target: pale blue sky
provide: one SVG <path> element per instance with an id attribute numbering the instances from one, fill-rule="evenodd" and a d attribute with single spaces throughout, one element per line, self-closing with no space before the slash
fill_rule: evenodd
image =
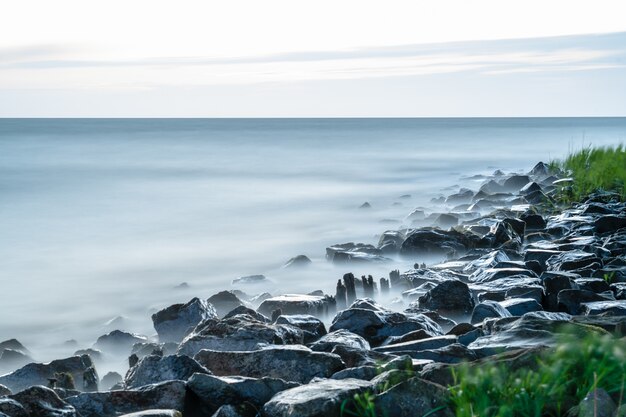
<path id="1" fill-rule="evenodd" d="M 448 1 L 332 2 L 320 1 L 316 7 L 277 0 L 259 3 L 245 0 L 230 2 L 183 2 L 175 10 L 171 3 L 137 1 L 126 7 L 116 0 L 94 6 L 75 0 L 62 0 L 53 7 L 46 2 L 27 1 L 8 6 L 0 21 L 0 117 L 217 117 L 520 116 L 626 116 L 626 34 L 625 7 L 614 1 L 583 2 L 571 1 L 538 2 Z M 31 11 L 37 5 L 40 12 L 35 17 Z"/>

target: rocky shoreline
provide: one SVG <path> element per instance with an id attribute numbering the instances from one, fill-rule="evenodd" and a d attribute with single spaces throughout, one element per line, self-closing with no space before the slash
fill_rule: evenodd
<path id="1" fill-rule="evenodd" d="M 431 213 L 419 207 L 408 215 L 413 227 L 383 232 L 377 245 L 354 243 L 337 244 L 327 248 L 327 259 L 349 271 L 352 264 L 384 263 L 395 256 L 416 261 L 414 269 L 402 272 L 394 270 L 381 279 L 347 273 L 338 280 L 335 295 L 315 290 L 308 294 L 259 294 L 252 297 L 238 291 L 223 291 L 207 299 L 195 298 L 186 303 L 173 305 L 151 316 L 157 336 L 149 337 L 117 330 L 98 338 L 92 347 L 77 351 L 76 355 L 44 364 L 33 362 L 27 348 L 14 339 L 0 343 L 0 367 L 6 374 L 0 376 L 0 417 L 131 416 L 307 417 L 348 415 L 354 394 L 371 396 L 381 416 L 454 415 L 448 401 L 453 369 L 460 363 L 498 361 L 513 367 L 526 365 L 529 357 L 553 346 L 565 323 L 583 332 L 603 331 L 620 338 L 626 336 L 626 205 L 609 193 L 599 192 L 570 207 L 559 207 L 554 198 L 556 191 L 572 181 L 540 162 L 527 175 L 496 173 L 482 179 L 479 190 L 464 189 L 435 201 L 443 210 Z M 100 376 L 96 370 L 102 354 L 129 360 L 126 376 L 113 373 Z M 291 268 L 306 267 L 308 258 L 300 255 L 289 262 Z M 445 262 L 429 263 L 432 258 L 445 258 Z"/>

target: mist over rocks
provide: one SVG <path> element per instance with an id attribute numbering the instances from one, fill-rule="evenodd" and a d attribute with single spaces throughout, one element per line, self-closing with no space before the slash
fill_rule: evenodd
<path id="1" fill-rule="evenodd" d="M 1 377 L 0 412 L 9 415 L 35 417 L 46 400 L 57 415 L 92 417 L 134 413 L 138 416 L 253 416 L 260 410 L 263 416 L 339 416 L 342 404 L 349 408 L 355 394 L 369 393 L 378 411 L 397 410 L 397 416 L 422 415 L 438 408 L 434 415 L 451 415 L 446 405 L 451 370 L 461 362 L 501 361 L 512 367 L 529 365 L 529 357 L 556 345 L 566 323 L 582 335 L 592 332 L 626 337 L 626 204 L 600 192 L 579 203 L 556 210 L 555 192 L 561 175 L 540 162 L 528 174 L 498 172 L 481 178 L 474 188 L 454 187 L 452 194 L 439 198 L 433 206 L 410 209 L 397 230 L 387 230 L 372 238 L 373 243 L 332 244 L 326 250 L 328 264 L 334 267 L 324 279 L 336 290 L 332 295 L 317 289 L 330 287 L 307 277 L 301 283 L 312 287 L 298 293 L 277 290 L 251 297 L 238 290 L 225 290 L 212 294 L 197 294 L 187 302 L 168 306 L 151 315 L 156 335 L 144 336 L 119 329 L 98 337 L 92 349 L 79 349 L 82 355 L 42 364 L 34 363 L 26 348 L 14 340 L 0 343 L 0 350 L 32 362 Z M 91 381 L 99 382 L 96 369 L 107 357 L 128 364 L 126 375 L 106 373 L 97 392 Z M 282 270 L 297 279 L 310 268 L 300 269 L 295 257 Z M 53 386 L 71 373 L 76 389 Z M 264 276 L 236 282 L 244 285 L 268 284 Z M 393 268 L 403 263 L 414 267 L 403 271 Z"/>

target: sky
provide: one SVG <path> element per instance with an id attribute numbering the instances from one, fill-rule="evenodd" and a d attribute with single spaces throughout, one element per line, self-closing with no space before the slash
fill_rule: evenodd
<path id="1" fill-rule="evenodd" d="M 0 117 L 353 117 L 626 116 L 626 4 L 622 0 L 566 1 L 452 0 L 372 1 L 365 0 L 303 1 L 291 0 L 167 1 L 153 0 L 97 1 L 69 0 L 20 1 L 4 2 L 0 16 Z"/>

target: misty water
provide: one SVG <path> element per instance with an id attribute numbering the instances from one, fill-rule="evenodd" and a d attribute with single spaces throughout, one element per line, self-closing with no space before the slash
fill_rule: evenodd
<path id="1" fill-rule="evenodd" d="M 207 298 L 220 290 L 238 288 L 252 295 L 266 291 L 275 294 L 321 289 L 332 294 L 337 279 L 346 272 L 384 276 L 393 268 L 408 269 L 414 260 L 400 260 L 384 266 L 333 266 L 324 258 L 327 245 L 352 241 L 376 244 L 380 232 L 401 227 L 414 207 L 428 207 L 433 197 L 450 194 L 460 185 L 477 189 L 482 181 L 470 177 L 500 169 L 506 172 L 526 172 L 537 162 L 565 156 L 570 148 L 621 143 L 626 139 L 626 118 L 546 119 L 162 119 L 0 119 L 0 339 L 17 338 L 31 350 L 36 360 L 48 360 L 72 353 L 76 348 L 62 343 L 73 338 L 81 348 L 91 347 L 97 337 L 117 328 L 153 336 L 151 314 L 165 306 L 197 296 Z M 256 286 L 232 286 L 232 279 L 251 274 L 265 274 L 270 281 Z M 283 269 L 284 262 L 301 253 L 311 258 L 314 264 L 303 270 Z M 373 208 L 358 209 L 366 200 Z M 185 281 L 187 288 L 176 288 Z"/>

